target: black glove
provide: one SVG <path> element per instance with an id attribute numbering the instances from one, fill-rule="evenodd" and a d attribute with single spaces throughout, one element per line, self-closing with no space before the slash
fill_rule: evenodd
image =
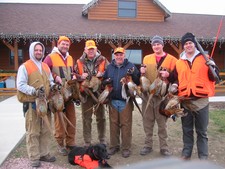
<path id="1" fill-rule="evenodd" d="M 112 84 L 112 79 L 110 78 L 108 78 L 102 81 L 103 88 L 104 87 L 109 84 Z"/>
<path id="2" fill-rule="evenodd" d="M 127 75 L 133 75 L 135 68 L 133 67 L 127 70 Z"/>

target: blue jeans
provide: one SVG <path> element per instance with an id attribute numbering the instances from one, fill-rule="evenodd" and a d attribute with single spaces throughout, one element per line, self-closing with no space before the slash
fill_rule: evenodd
<path id="1" fill-rule="evenodd" d="M 112 100 L 111 103 L 114 109 L 118 111 L 120 113 L 125 109 L 126 105 L 126 101 L 120 100 Z"/>

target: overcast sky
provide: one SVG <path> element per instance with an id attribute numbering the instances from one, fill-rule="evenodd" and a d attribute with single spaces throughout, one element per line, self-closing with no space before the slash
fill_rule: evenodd
<path id="1" fill-rule="evenodd" d="M 225 15 L 225 9 L 224 0 L 159 0 L 170 12 L 181 13 L 195 13 L 206 14 L 221 15 Z M 13 2 L 15 3 L 20 2 L 24 3 L 28 2 L 37 3 L 63 3 L 68 4 L 66 3 L 73 4 L 86 4 L 92 1 L 90 0 L 0 0 L 0 2 Z"/>

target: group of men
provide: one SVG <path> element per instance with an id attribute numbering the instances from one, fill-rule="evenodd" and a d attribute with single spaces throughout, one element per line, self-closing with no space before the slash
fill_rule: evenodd
<path id="1" fill-rule="evenodd" d="M 132 113 L 134 109 L 132 98 L 125 99 L 122 93 L 123 87 L 121 84 L 121 79 L 129 75 L 135 85 L 140 85 L 140 76 L 143 75 L 152 83 L 160 74 L 161 79 L 166 82 L 167 86 L 172 83 L 173 88 L 172 93 L 187 98 L 184 102 L 181 102 L 181 106 L 188 115 L 182 118 L 183 144 L 182 159 L 190 159 L 194 143 L 194 127 L 195 125 L 197 136 L 197 146 L 199 159 L 207 159 L 208 155 L 208 142 L 207 133 L 209 106 L 208 97 L 214 95 L 214 87 L 215 81 L 203 55 L 197 48 L 197 43 L 195 37 L 192 33 L 187 33 L 181 38 L 181 43 L 184 50 L 181 54 L 179 59 L 167 53 L 163 50 L 164 44 L 163 38 L 157 35 L 152 38 L 151 45 L 154 53 L 144 57 L 142 66 L 139 71 L 136 66 L 127 59 L 125 55 L 126 51 L 121 47 L 114 49 L 114 59 L 110 62 L 101 54 L 93 40 L 87 40 L 85 44 L 83 55 L 75 62 L 69 52 L 71 42 L 69 38 L 65 36 L 60 36 L 56 46 L 48 56 L 44 57 L 45 47 L 41 42 L 34 42 L 30 45 L 29 52 L 30 59 L 19 67 L 17 77 L 18 99 L 24 103 L 28 103 L 28 108 L 25 113 L 26 125 L 26 140 L 28 155 L 31 162 L 31 166 L 38 167 L 41 165 L 40 161 L 54 162 L 56 158 L 50 155 L 50 132 L 45 124 L 36 112 L 36 106 L 35 101 L 37 92 L 42 85 L 45 89 L 45 93 L 48 97 L 51 87 L 56 84 L 64 86 L 67 80 L 76 79 L 81 83 L 86 80 L 90 80 L 94 75 L 103 82 L 99 90 L 108 85 L 104 82 L 109 79 L 112 86 L 112 90 L 109 96 L 109 109 L 110 143 L 108 149 L 109 155 L 113 155 L 121 150 L 122 157 L 126 158 L 131 155 L 132 131 Z M 153 151 L 153 129 L 156 120 L 158 126 L 159 146 L 161 155 L 166 156 L 172 155 L 167 142 L 167 128 L 166 123 L 168 118 L 159 113 L 159 107 L 162 100 L 161 96 L 154 94 L 148 104 L 143 100 L 142 108 L 143 112 L 143 125 L 146 136 L 144 146 L 140 151 L 140 155 L 146 155 Z M 55 128 L 54 136 L 58 144 L 57 149 L 62 155 L 66 155 L 76 144 L 75 138 L 76 134 L 76 114 L 73 100 L 69 100 L 65 104 L 63 112 L 71 124 L 66 123 L 66 132 L 58 113 L 54 113 L 54 122 Z M 84 146 L 87 147 L 91 145 L 92 116 L 94 112 L 93 106 L 95 106 L 96 102 L 91 95 L 81 90 L 81 95 L 86 98 L 81 102 L 83 129 Z M 101 103 L 95 113 L 96 117 L 99 143 L 107 145 L 106 134 L 106 125 L 105 108 Z M 99 92 L 95 91 L 92 94 L 97 97 Z M 47 115 L 50 120 L 51 118 L 50 110 Z M 211 67 L 215 62 L 209 62 Z"/>

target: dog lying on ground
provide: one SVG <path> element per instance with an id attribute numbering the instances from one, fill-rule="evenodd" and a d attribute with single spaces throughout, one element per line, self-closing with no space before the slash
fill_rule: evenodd
<path id="1" fill-rule="evenodd" d="M 70 164 L 75 165 L 80 165 L 80 166 L 88 169 L 103 168 L 113 168 L 107 163 L 106 159 L 108 159 L 108 155 L 106 147 L 104 144 L 98 144 L 90 146 L 87 149 L 83 147 L 80 147 L 76 146 L 69 152 L 68 156 L 68 160 Z"/>

